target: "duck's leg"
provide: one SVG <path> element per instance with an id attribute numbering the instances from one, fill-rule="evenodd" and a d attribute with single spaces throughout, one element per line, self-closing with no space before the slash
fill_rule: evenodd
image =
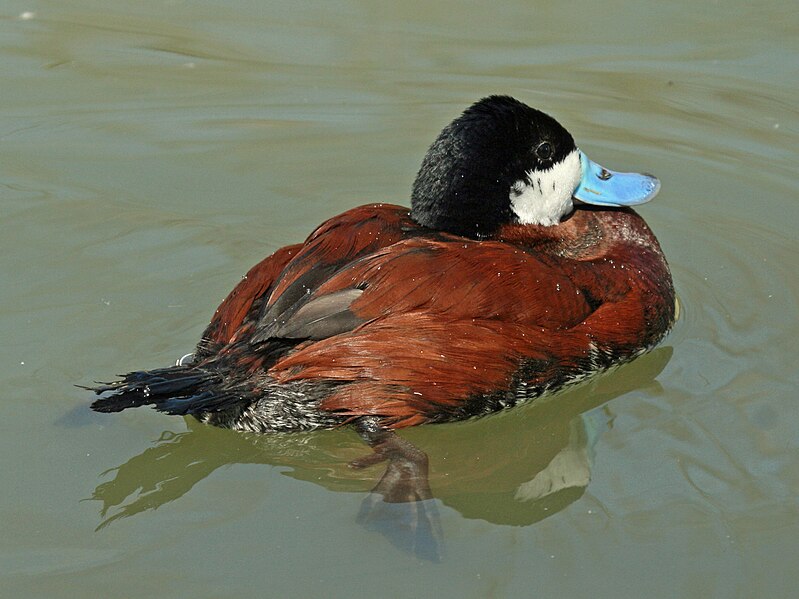
<path id="1" fill-rule="evenodd" d="M 358 522 L 371 530 L 379 531 L 398 547 L 411 552 L 421 558 L 439 562 L 442 555 L 442 534 L 439 514 L 428 482 L 428 457 L 424 452 L 392 431 L 380 427 L 377 418 L 361 418 L 356 425 L 359 435 L 370 445 L 374 453 L 349 463 L 353 468 L 360 469 L 385 461 L 387 462 L 386 469 L 371 493 L 364 501 L 358 516 Z"/>
<path id="2" fill-rule="evenodd" d="M 385 501 L 391 503 L 400 503 L 426 500 L 432 498 L 428 480 L 428 455 L 392 431 L 380 427 L 376 418 L 361 418 L 356 426 L 361 437 L 369 444 L 374 453 L 352 461 L 350 465 L 354 468 L 361 469 L 384 461 L 388 462 L 385 472 L 372 492 L 381 494 Z"/>

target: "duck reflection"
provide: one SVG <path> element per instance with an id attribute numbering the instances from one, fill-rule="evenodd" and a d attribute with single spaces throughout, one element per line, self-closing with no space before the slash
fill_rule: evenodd
<path id="1" fill-rule="evenodd" d="M 657 395 L 660 388 L 655 379 L 671 358 L 672 348 L 664 347 L 581 386 L 490 417 L 446 425 L 419 427 L 402 431 L 402 437 L 424 455 L 423 466 L 410 472 L 390 472 L 403 464 L 390 459 L 387 464 L 365 459 L 362 438 L 348 429 L 316 432 L 262 435 L 240 433 L 203 425 L 190 418 L 185 419 L 188 431 L 163 433 L 153 446 L 102 474 L 113 478 L 97 486 L 91 498 L 102 503 L 99 530 L 120 519 L 129 517 L 177 500 L 220 467 L 235 464 L 260 464 L 286 467 L 285 475 L 321 485 L 329 490 L 367 494 L 357 519 L 361 524 L 384 534 L 391 542 L 426 559 L 439 559 L 443 544 L 437 503 L 444 504 L 466 517 L 504 525 L 527 526 L 558 512 L 580 498 L 589 484 L 597 439 L 614 424 L 608 401 L 635 390 Z M 400 501 L 385 502 L 379 491 L 387 476 L 413 477 L 413 492 Z"/>

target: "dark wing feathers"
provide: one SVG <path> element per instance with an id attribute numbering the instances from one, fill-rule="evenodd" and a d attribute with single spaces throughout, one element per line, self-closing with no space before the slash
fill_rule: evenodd
<path id="1" fill-rule="evenodd" d="M 275 298 L 270 298 L 271 303 L 264 304 L 255 324 L 255 330 L 249 341 L 253 344 L 263 343 L 273 338 L 286 337 L 278 332 L 284 329 L 293 316 L 311 297 L 311 293 L 328 279 L 341 266 L 334 264 L 317 263 L 308 270 L 301 274 Z"/>
<path id="2" fill-rule="evenodd" d="M 276 330 L 274 336 L 282 338 L 308 339 L 319 340 L 352 330 L 366 321 L 359 318 L 350 310 L 350 305 L 364 293 L 362 289 L 345 289 L 310 300 L 300 308 Z"/>

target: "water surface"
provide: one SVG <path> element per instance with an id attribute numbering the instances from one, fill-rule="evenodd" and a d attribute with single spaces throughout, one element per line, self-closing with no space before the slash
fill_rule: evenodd
<path id="1" fill-rule="evenodd" d="M 507 1 L 501 8 L 458 3 L 183 1 L 9 1 L 0 8 L 0 310 L 2 402 L 0 424 L 0 588 L 14 597 L 359 596 L 788 597 L 799 582 L 794 564 L 799 530 L 799 416 L 795 362 L 799 289 L 795 269 L 799 148 L 799 17 L 791 4 L 777 1 L 640 5 L 616 2 L 541 5 Z M 470 102 L 489 93 L 509 93 L 558 117 L 590 156 L 612 168 L 652 171 L 664 182 L 659 199 L 641 209 L 670 258 L 683 317 L 658 351 L 580 388 L 488 419 L 414 429 L 402 434 L 427 452 L 446 547 L 441 563 L 422 561 L 354 522 L 361 503 L 380 471 L 353 472 L 345 464 L 367 451 L 354 433 L 343 431 L 261 438 L 217 430 L 142 409 L 111 417 L 89 413 L 87 394 L 71 386 L 137 368 L 162 366 L 191 350 L 217 303 L 253 263 L 283 245 L 300 240 L 323 219 L 366 201 L 405 203 L 421 156 L 439 129 Z M 546 478 L 553 472 L 568 473 L 559 485 Z"/>

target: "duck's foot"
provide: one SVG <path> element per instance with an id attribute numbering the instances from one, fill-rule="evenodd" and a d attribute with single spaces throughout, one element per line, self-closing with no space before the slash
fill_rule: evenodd
<path id="1" fill-rule="evenodd" d="M 357 518 L 358 523 L 370 530 L 380 532 L 396 546 L 425 560 L 440 561 L 442 557 L 443 538 L 438 510 L 428 482 L 428 458 L 425 453 L 392 431 L 380 429 L 374 420 L 365 420 L 358 425 L 359 432 L 375 453 L 350 462 L 351 467 L 360 469 L 385 461 L 387 465 L 385 471 L 371 493 L 363 502 Z"/>

